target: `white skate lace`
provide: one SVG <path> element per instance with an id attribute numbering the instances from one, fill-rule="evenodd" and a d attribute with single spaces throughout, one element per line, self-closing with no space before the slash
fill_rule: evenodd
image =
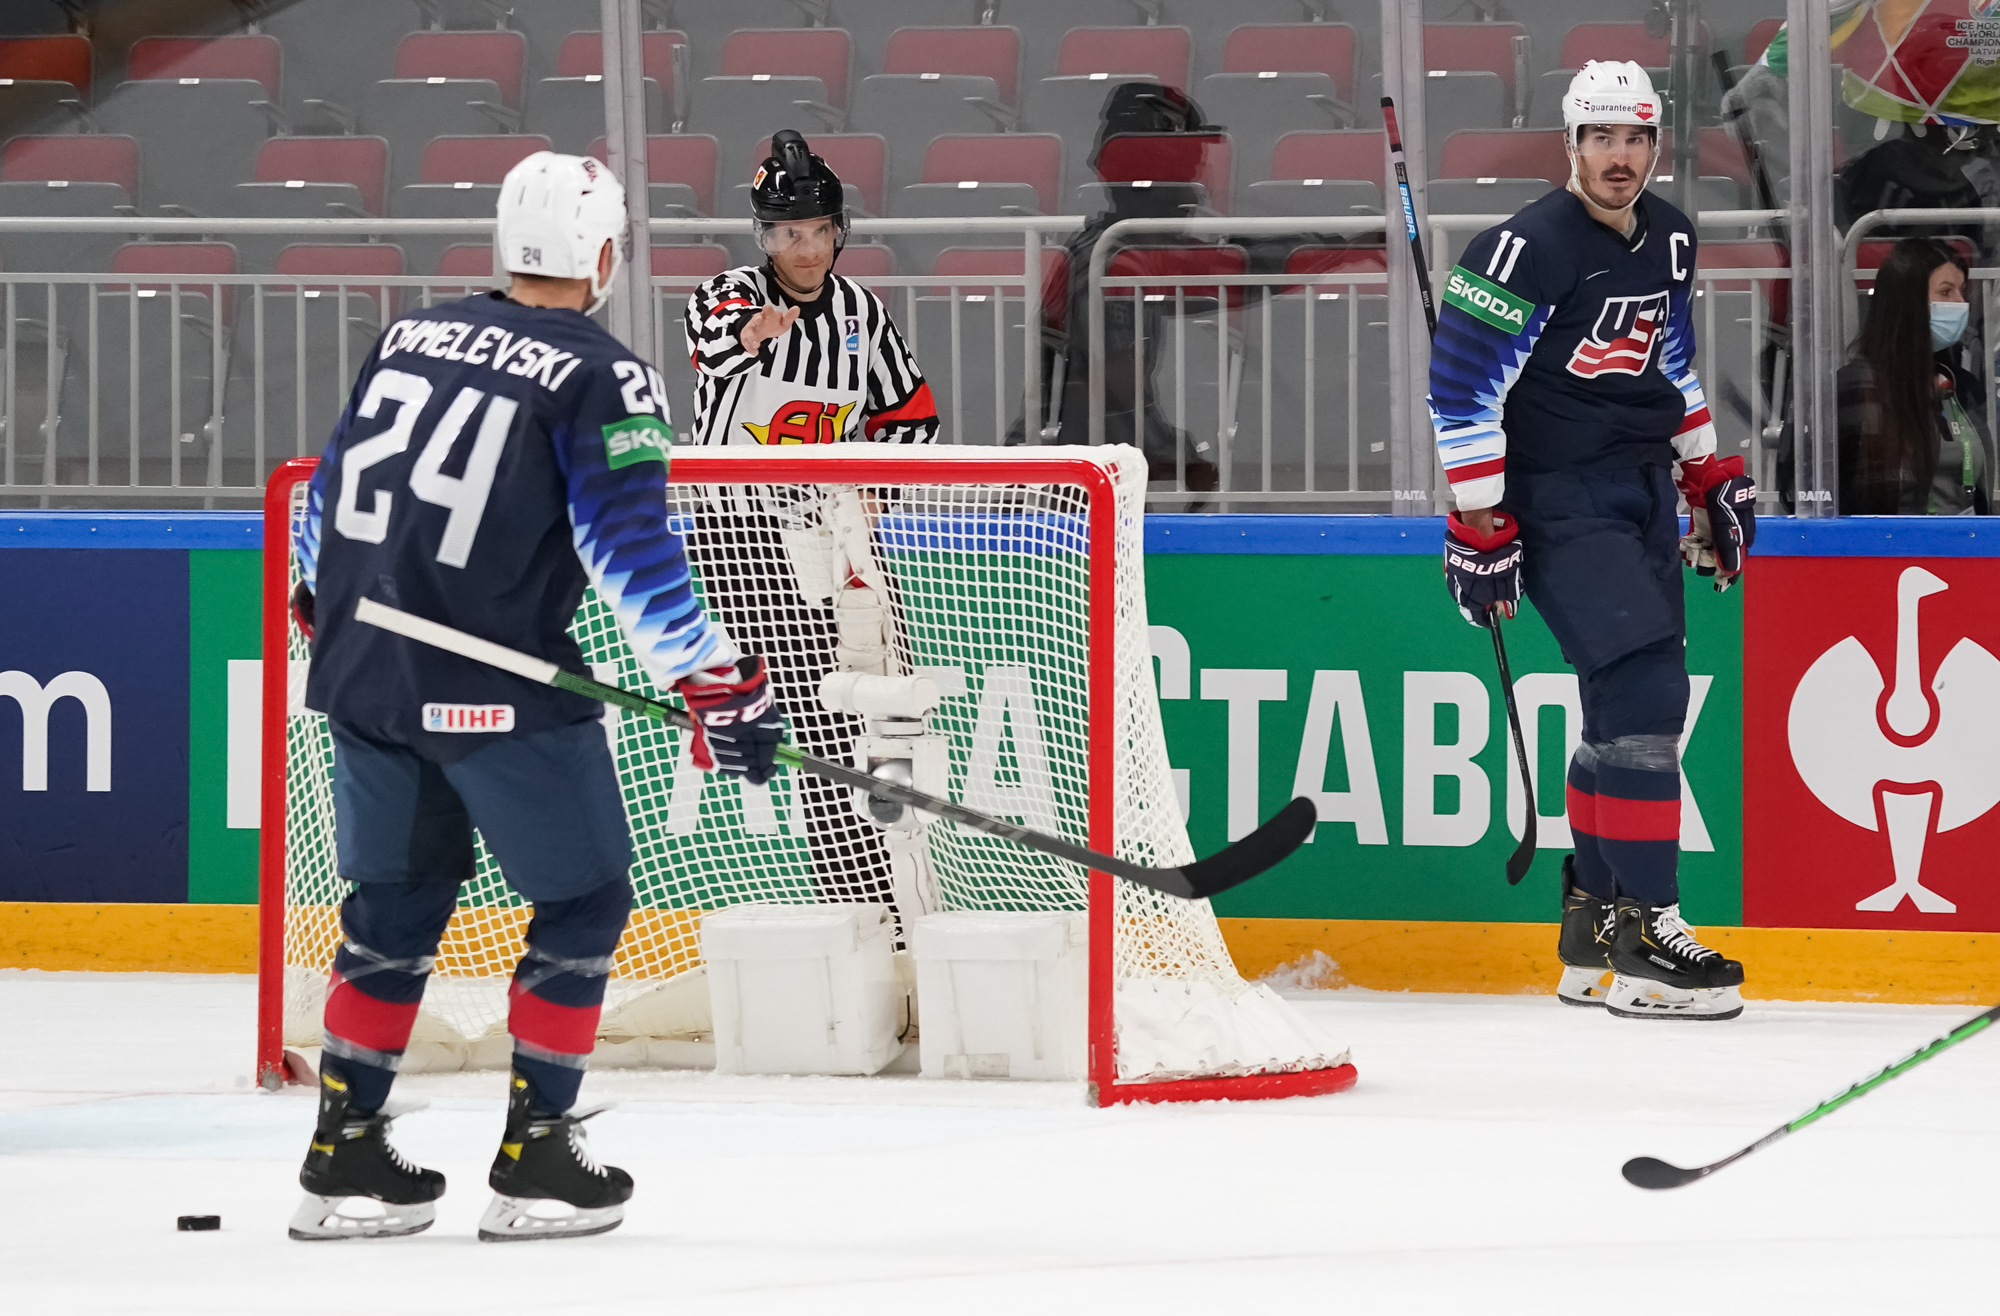
<path id="1" fill-rule="evenodd" d="M 1685 958 L 1697 961 L 1716 956 L 1718 952 L 1701 944 L 1693 935 L 1690 927 L 1682 920 L 1676 904 L 1659 910 L 1654 922 L 1654 935 L 1666 949 Z"/>
<path id="2" fill-rule="evenodd" d="M 397 1168 L 410 1175 L 419 1174 L 419 1167 L 405 1158 L 389 1140 L 388 1135 L 393 1123 L 391 1119 L 385 1118 L 380 1123 L 379 1130 L 381 1147 Z"/>
<path id="3" fill-rule="evenodd" d="M 589 1151 L 580 1121 L 573 1121 L 569 1124 L 568 1135 L 571 1148 L 577 1161 L 592 1175 L 603 1176 L 603 1171 Z"/>

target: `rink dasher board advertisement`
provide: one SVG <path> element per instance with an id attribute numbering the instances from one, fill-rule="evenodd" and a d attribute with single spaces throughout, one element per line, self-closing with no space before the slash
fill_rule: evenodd
<path id="1" fill-rule="evenodd" d="M 1506 632 L 1536 777 L 1541 854 L 1518 889 L 1500 877 L 1525 810 L 1488 640 L 1448 605 L 1437 564 L 1442 521 L 1398 518 L 1151 516 L 1147 525 L 1149 618 L 1167 742 L 1196 853 L 1215 851 L 1296 794 L 1314 794 L 1323 818 L 1312 843 L 1267 876 L 1217 901 L 1224 919 L 1549 922 L 1567 830 L 1561 814 L 1565 763 L 1580 731 L 1575 679 L 1530 606 Z M 2000 544 L 1969 519 L 1861 518 L 1830 522 L 1767 521 L 1745 584 L 1723 597 L 1688 576 L 1690 723 L 1683 737 L 1683 901 L 1690 920 L 1706 926 L 2000 931 L 2000 897 L 1983 861 L 2000 843 L 2000 619 L 1987 604 L 2000 584 Z M 11 513 L 0 525 L 0 902 L 243 904 L 255 899 L 259 524 L 253 513 Z"/>

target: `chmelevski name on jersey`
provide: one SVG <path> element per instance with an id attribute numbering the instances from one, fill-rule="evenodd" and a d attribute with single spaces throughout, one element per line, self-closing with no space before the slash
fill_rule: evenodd
<path id="1" fill-rule="evenodd" d="M 654 682 L 663 687 L 692 672 L 734 660 L 737 651 L 697 603 L 681 539 L 668 525 L 665 484 L 673 428 L 662 377 L 578 311 L 526 307 L 497 294 L 486 294 L 411 314 L 392 323 L 367 358 L 312 481 L 293 536 L 301 572 L 316 594 L 316 635 L 305 703 L 367 734 L 468 754 L 493 735 L 531 732 L 600 716 L 597 703 L 354 621 L 355 602 L 365 596 L 537 656 L 577 674 L 589 674 L 570 629 L 586 584 L 594 586 Z"/>
<path id="2" fill-rule="evenodd" d="M 1443 465 L 1460 509 L 1491 507 L 1504 496 L 1504 470 L 1513 463 L 1537 471 L 1584 471 L 1661 465 L 1714 452 L 1714 430 L 1694 367 L 1695 341 L 1690 305 L 1697 250 L 1693 226 L 1673 205 L 1650 193 L 1641 194 L 1630 239 L 1594 221 L 1574 194 L 1557 189 L 1473 240 L 1444 283 L 1432 359 L 1429 402 Z"/>
<path id="3" fill-rule="evenodd" d="M 683 321 L 690 358 L 699 373 L 691 441 L 704 444 L 817 444 L 859 439 L 908 443 L 933 441 L 940 426 L 931 392 L 906 344 L 878 297 L 854 281 L 830 274 L 828 291 L 811 304 L 789 298 L 766 268 L 741 267 L 714 277 L 691 295 Z M 751 354 L 743 349 L 740 334 L 752 316 L 765 304 L 801 308 L 795 325 Z"/>

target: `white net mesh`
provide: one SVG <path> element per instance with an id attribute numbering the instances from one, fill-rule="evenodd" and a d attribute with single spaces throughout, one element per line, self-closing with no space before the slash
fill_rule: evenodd
<path id="1" fill-rule="evenodd" d="M 810 453 L 823 483 L 771 484 L 767 450 L 727 450 L 744 482 L 670 486 L 671 514 L 685 540 L 703 600 L 745 651 L 763 655 L 801 750 L 848 762 L 861 719 L 822 710 L 815 691 L 836 660 L 833 607 L 810 599 L 799 546 L 822 521 L 844 460 L 900 458 L 899 484 L 864 489 L 870 552 L 888 586 L 893 672 L 932 674 L 946 692 L 928 727 L 949 742 L 950 794 L 971 807 L 1088 844 L 1093 790 L 1112 808 L 1119 857 L 1161 866 L 1193 859 L 1175 797 L 1152 677 L 1145 607 L 1141 523 L 1146 464 L 1134 448 L 1041 448 L 1032 457 L 1083 457 L 1109 474 L 1117 496 L 1115 544 L 1090 543 L 1088 491 L 1074 483 L 935 483 L 953 455 L 993 461 L 994 448 L 905 450 L 842 444 Z M 893 901 L 883 834 L 855 811 L 848 791 L 787 771 L 760 789 L 693 769 L 683 733 L 628 711 L 609 726 L 633 835 L 635 906 L 606 995 L 605 1037 L 665 1029 L 655 1008 L 651 1027 L 634 1027 L 644 1002 L 700 965 L 699 920 L 705 912 L 741 902 Z M 1247 996 L 1209 907 L 1115 882 L 1120 1078 L 1324 1067 L 1344 1057 L 1307 1027 L 1271 1026 L 1268 992 Z M 322 717 L 294 704 L 288 727 L 284 1036 L 288 1045 L 317 1045 L 325 975 L 339 940 L 338 904 L 349 886 L 334 870 L 331 740 Z M 415 1038 L 462 1042 L 461 1057 L 505 1064 L 506 989 L 529 913 L 481 844 L 477 871 L 443 940 Z M 1072 864 L 946 822 L 924 830 L 940 908 L 1021 911 L 1086 909 L 1088 875 Z M 587 594 L 572 629 L 598 678 L 660 698 L 596 595 Z M 1254 1007 L 1256 1042 L 1244 1048 L 1151 1044 L 1182 1020 L 1226 1010 L 1233 1001 Z M 1112 689 L 1089 689 L 1091 609 L 1114 609 Z M 1089 770 L 1091 694 L 1113 699 L 1111 777 L 1096 781 Z M 1091 590 L 1092 551 L 1115 554 L 1115 588 L 1104 598 Z M 295 668 L 306 648 L 293 630 Z"/>

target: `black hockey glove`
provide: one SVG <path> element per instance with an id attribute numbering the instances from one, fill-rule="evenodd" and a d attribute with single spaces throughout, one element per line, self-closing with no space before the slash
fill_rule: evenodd
<path id="1" fill-rule="evenodd" d="M 1712 456 L 1682 463 L 1678 486 L 1690 509 L 1690 532 L 1679 541 L 1684 563 L 1703 577 L 1713 577 L 1716 592 L 1725 592 L 1744 569 L 1747 552 L 1754 543 L 1756 486 L 1744 470 L 1741 456 L 1717 459 Z"/>
<path id="2" fill-rule="evenodd" d="M 695 722 L 692 763 L 705 772 L 741 773 L 752 785 L 762 785 L 775 773 L 775 753 L 786 737 L 787 721 L 775 702 L 761 657 L 745 657 L 733 667 L 718 668 L 681 682 L 676 686 Z"/>
<path id="3" fill-rule="evenodd" d="M 1449 516 L 1444 555 L 1444 572 L 1451 595 L 1465 619 L 1474 626 L 1487 628 L 1492 610 L 1509 620 L 1515 615 L 1521 595 L 1522 547 L 1516 540 L 1518 526 L 1513 518 L 1496 512 L 1491 535 L 1484 535 L 1461 520 L 1456 511 Z"/>
<path id="4" fill-rule="evenodd" d="M 309 644 L 314 638 L 315 601 L 313 592 L 304 581 L 300 581 L 295 587 L 290 601 L 293 620 Z"/>

